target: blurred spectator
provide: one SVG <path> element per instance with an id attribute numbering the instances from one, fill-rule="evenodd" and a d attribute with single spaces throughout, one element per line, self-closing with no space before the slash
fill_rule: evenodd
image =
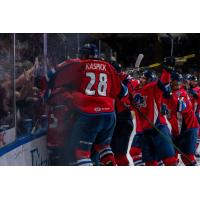
<path id="1" fill-rule="evenodd" d="M 43 109 L 39 107 L 41 102 L 39 96 L 39 92 L 40 90 L 36 87 L 35 86 L 35 73 L 37 69 L 36 64 L 34 64 L 28 71 L 24 70 L 23 74 L 20 75 L 16 80 L 16 89 L 17 87 L 16 94 L 16 101 L 18 117 L 17 116 L 18 130 L 18 134 L 20 135 L 22 134 L 21 129 L 22 131 L 22 123 L 23 119 L 32 119 L 33 123 L 37 123 L 36 122 L 39 116 L 39 110 Z"/>
<path id="2" fill-rule="evenodd" d="M 13 92 L 13 82 L 11 76 L 7 73 L 3 73 L 3 79 L 1 79 L 0 84 L 0 125 L 10 124 L 8 125 L 12 126 L 14 125 L 14 109 Z"/>

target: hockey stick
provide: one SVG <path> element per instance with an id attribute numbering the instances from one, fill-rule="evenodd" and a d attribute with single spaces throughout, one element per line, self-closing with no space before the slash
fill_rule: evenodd
<path id="1" fill-rule="evenodd" d="M 140 71 L 141 70 L 145 70 L 153 68 L 154 67 L 158 67 L 156 66 L 147 66 L 149 67 L 145 67 L 135 68 L 131 70 L 127 70 L 127 73 L 131 73 Z M 160 66 L 159 64 L 158 66 Z"/>
<path id="2" fill-rule="evenodd" d="M 168 137 L 163 134 L 149 119 L 146 115 L 143 115 L 145 114 L 141 112 L 140 109 L 135 106 L 134 106 L 136 109 L 141 115 L 145 120 L 147 120 L 152 127 L 166 140 L 170 143 L 171 143 L 174 148 L 183 156 L 188 160 L 190 164 L 194 166 L 194 162 L 193 164 L 192 161 L 187 157 L 188 156 L 184 154 L 172 141 L 168 139 Z"/>
<path id="3" fill-rule="evenodd" d="M 150 120 L 145 114 L 141 112 L 139 108 L 136 106 L 133 107 L 141 114 L 141 115 L 144 119 L 148 121 L 148 122 L 160 135 L 174 147 L 174 149 L 176 149 L 182 156 L 186 158 L 189 163 L 193 166 L 194 166 L 194 163 L 189 159 L 191 158 L 186 157 L 188 156 L 184 154 L 170 139 L 169 141 L 169 138 L 162 133 L 163 132 L 159 130 Z"/>
<path id="4" fill-rule="evenodd" d="M 158 67 L 162 64 L 160 63 L 155 63 L 153 64 L 152 64 L 147 67 L 141 67 L 138 69 L 135 68 L 130 70 L 127 70 L 127 73 L 132 73 L 138 70 L 142 70 L 149 69 L 153 68 Z M 194 54 L 190 54 L 185 56 L 179 57 L 177 57 L 175 58 L 177 63 L 181 61 L 182 60 L 188 61 L 186 60 L 196 57 L 196 55 Z"/>
<path id="5" fill-rule="evenodd" d="M 139 71 L 139 69 L 141 62 L 144 57 L 144 55 L 143 54 L 139 54 L 136 60 L 135 64 L 135 68 Z"/>
<path id="6" fill-rule="evenodd" d="M 139 70 L 145 70 L 156 66 L 153 66 L 149 67 L 151 66 L 145 67 L 139 68 L 139 67 L 144 56 L 143 54 L 139 54 L 136 60 L 135 64 L 135 68 L 131 70 L 127 70 L 129 71 L 126 73 L 132 73 L 136 71 L 139 72 Z M 170 38 L 171 42 L 171 49 L 170 54 L 171 58 L 173 56 L 174 48 L 174 37 L 169 33 L 165 34 Z"/>
<path id="7" fill-rule="evenodd" d="M 139 70 L 146 68 L 148 67 L 139 68 L 142 60 L 144 57 L 144 55 L 143 54 L 139 54 L 136 60 L 134 68 L 132 70 L 128 70 L 127 73 L 139 72 Z"/>

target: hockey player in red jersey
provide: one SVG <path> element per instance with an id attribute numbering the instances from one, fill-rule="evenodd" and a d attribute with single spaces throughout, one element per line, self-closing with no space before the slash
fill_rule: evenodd
<path id="1" fill-rule="evenodd" d="M 49 153 L 49 164 L 55 166 L 61 166 L 65 165 L 68 161 L 67 153 L 69 144 L 67 142 L 69 139 L 72 126 L 74 122 L 73 102 L 72 104 L 72 102 L 73 98 L 71 94 L 63 88 L 56 88 L 51 94 L 47 101 L 46 102 L 48 106 L 48 117 L 49 125 L 48 123 L 47 145 Z"/>
<path id="2" fill-rule="evenodd" d="M 133 107 L 132 105 L 131 110 L 133 118 L 134 131 L 133 135 L 134 134 L 133 140 L 131 144 L 131 147 L 129 152 L 135 166 L 144 166 L 145 164 L 143 160 L 142 159 L 142 144 L 143 132 L 142 121 L 145 119 L 140 119 L 140 114 L 134 105 Z M 140 80 L 135 79 L 131 79 L 129 87 L 129 92 L 130 90 L 132 94 L 140 88 Z M 153 81 L 153 79 L 155 77 L 151 77 Z M 133 98 L 132 101 L 133 103 Z M 150 78 L 149 76 L 148 78 Z"/>
<path id="3" fill-rule="evenodd" d="M 110 144 L 115 125 L 114 100 L 118 97 L 126 102 L 128 92 L 126 87 L 120 83 L 121 81 L 114 67 L 107 62 L 98 60 L 98 52 L 95 45 L 87 44 L 80 49 L 80 59 L 73 60 L 61 63 L 56 69 L 56 73 L 52 77 L 48 88 L 51 92 L 51 88 L 62 87 L 70 89 L 73 99 L 73 104 L 76 111 L 76 120 L 73 126 L 70 139 L 70 154 L 72 157 L 70 163 L 74 165 L 92 165 L 90 157 L 93 144 L 95 149 L 99 153 L 100 161 L 103 165 L 116 165 L 112 150 L 111 151 Z"/>
<path id="4" fill-rule="evenodd" d="M 200 117 L 200 87 L 198 85 L 198 78 L 194 75 L 192 75 L 188 78 L 189 82 L 189 86 L 188 93 L 191 99 L 192 105 L 193 105 L 193 109 L 196 115 L 198 120 L 200 121 L 199 119 Z"/>
<path id="5" fill-rule="evenodd" d="M 147 165 L 158 165 L 157 160 L 162 160 L 165 165 L 176 165 L 176 161 L 174 147 L 173 149 L 169 128 L 168 130 L 167 123 L 165 118 L 161 112 L 161 102 L 164 88 L 166 83 L 168 83 L 170 79 L 170 69 L 168 65 L 175 61 L 171 58 L 167 58 L 163 66 L 163 71 L 161 76 L 159 80 L 157 81 L 152 80 L 150 77 L 153 77 L 152 72 L 148 71 L 145 71 L 140 79 L 140 85 L 134 90 L 132 95 L 133 97 L 133 105 L 139 114 L 139 120 L 140 118 L 143 132 L 142 145 L 142 153 L 143 159 Z M 161 132 L 164 134 L 164 137 L 154 129 L 154 125 Z"/>
<path id="6" fill-rule="evenodd" d="M 130 109 L 123 104 L 119 98 L 117 98 L 115 103 L 116 113 L 116 126 L 113 134 L 111 146 L 113 152 L 115 157 L 116 162 L 118 166 L 126 166 L 130 164 L 128 159 L 127 157 L 127 153 L 129 142 L 133 128 L 133 122 Z M 115 67 L 115 68 L 119 74 L 121 80 L 123 84 L 129 87 L 132 79 L 129 75 L 121 71 L 121 68 L 117 62 L 111 64 Z"/>
<path id="7" fill-rule="evenodd" d="M 50 69 L 45 76 L 38 80 L 40 82 L 41 90 L 42 91 L 40 95 L 42 98 L 42 102 L 44 103 L 46 112 L 48 112 L 48 122 L 47 141 L 47 145 L 49 156 L 49 165 L 58 166 L 62 166 L 68 164 L 68 146 L 69 146 L 68 142 L 70 134 L 74 119 L 74 113 L 73 98 L 70 87 L 66 84 L 67 85 L 58 85 L 54 80 L 56 75 L 58 80 L 61 74 L 55 74 L 59 70 L 61 66 L 59 65 L 54 68 Z M 70 61 L 65 61 L 66 63 Z"/>
<path id="8" fill-rule="evenodd" d="M 198 84 L 198 78 L 194 75 L 190 75 L 188 78 L 189 84 L 188 93 L 191 99 L 191 100 L 195 114 L 200 125 L 200 88 Z M 196 149 L 198 148 L 200 141 L 200 128 L 199 131 L 197 141 Z M 196 152 L 196 156 L 200 157 L 200 156 L 198 152 Z"/>
<path id="9" fill-rule="evenodd" d="M 172 75 L 171 79 L 172 79 L 171 85 L 172 89 L 172 94 L 163 99 L 163 103 L 165 104 L 167 113 L 166 113 L 170 123 L 172 127 L 172 132 L 174 139 L 174 141 L 175 145 L 179 147 L 180 149 L 184 154 L 180 155 L 182 160 L 185 165 L 196 165 L 196 161 L 194 156 L 197 137 L 199 125 L 194 113 L 192 104 L 188 95 L 186 91 L 183 87 L 183 78 L 181 74 L 174 72 Z"/>
<path id="10" fill-rule="evenodd" d="M 88 60 L 88 55 L 92 55 L 87 52 L 92 50 L 90 45 L 88 50 L 86 45 L 80 51 L 83 60 L 82 62 L 84 67 L 83 72 L 81 78 L 80 88 L 77 94 L 80 95 L 78 101 L 75 98 L 75 103 L 79 109 L 79 117 L 74 126 L 72 133 L 72 139 L 71 143 L 75 150 L 77 162 L 77 165 L 86 165 L 91 164 L 89 159 L 90 155 L 91 148 L 91 144 L 95 144 L 94 146 L 95 150 L 99 152 L 100 163 L 103 165 L 116 165 L 114 157 L 110 146 L 111 140 L 115 126 L 114 100 L 117 98 L 121 99 L 128 94 L 127 88 L 121 84 L 121 81 L 115 69 L 108 63 L 104 61 L 100 61 L 94 58 Z"/>

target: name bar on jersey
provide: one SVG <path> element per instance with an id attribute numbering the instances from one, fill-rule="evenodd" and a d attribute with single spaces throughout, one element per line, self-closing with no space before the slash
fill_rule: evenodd
<path id="1" fill-rule="evenodd" d="M 85 70 L 92 70 L 90 69 L 94 70 L 97 70 L 106 71 L 106 65 L 101 63 L 86 63 L 86 67 Z"/>

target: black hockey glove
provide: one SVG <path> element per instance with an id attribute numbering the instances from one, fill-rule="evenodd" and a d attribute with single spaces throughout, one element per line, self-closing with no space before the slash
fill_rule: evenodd
<path id="1" fill-rule="evenodd" d="M 120 64 L 115 61 L 111 61 L 111 65 L 115 68 L 117 72 L 121 72 L 122 70 L 121 66 L 120 65 Z"/>
<path id="2" fill-rule="evenodd" d="M 176 62 L 175 57 L 168 57 L 164 58 L 164 60 L 162 64 L 162 67 L 167 71 L 170 73 L 174 72 L 175 71 L 174 67 Z"/>
<path id="3" fill-rule="evenodd" d="M 167 99 L 171 98 L 172 94 L 172 92 L 164 92 L 163 94 L 163 98 Z"/>
<path id="4" fill-rule="evenodd" d="M 161 107 L 161 113 L 164 115 L 168 115 L 169 114 L 169 110 L 168 110 L 166 105 L 164 104 L 162 104 Z"/>

